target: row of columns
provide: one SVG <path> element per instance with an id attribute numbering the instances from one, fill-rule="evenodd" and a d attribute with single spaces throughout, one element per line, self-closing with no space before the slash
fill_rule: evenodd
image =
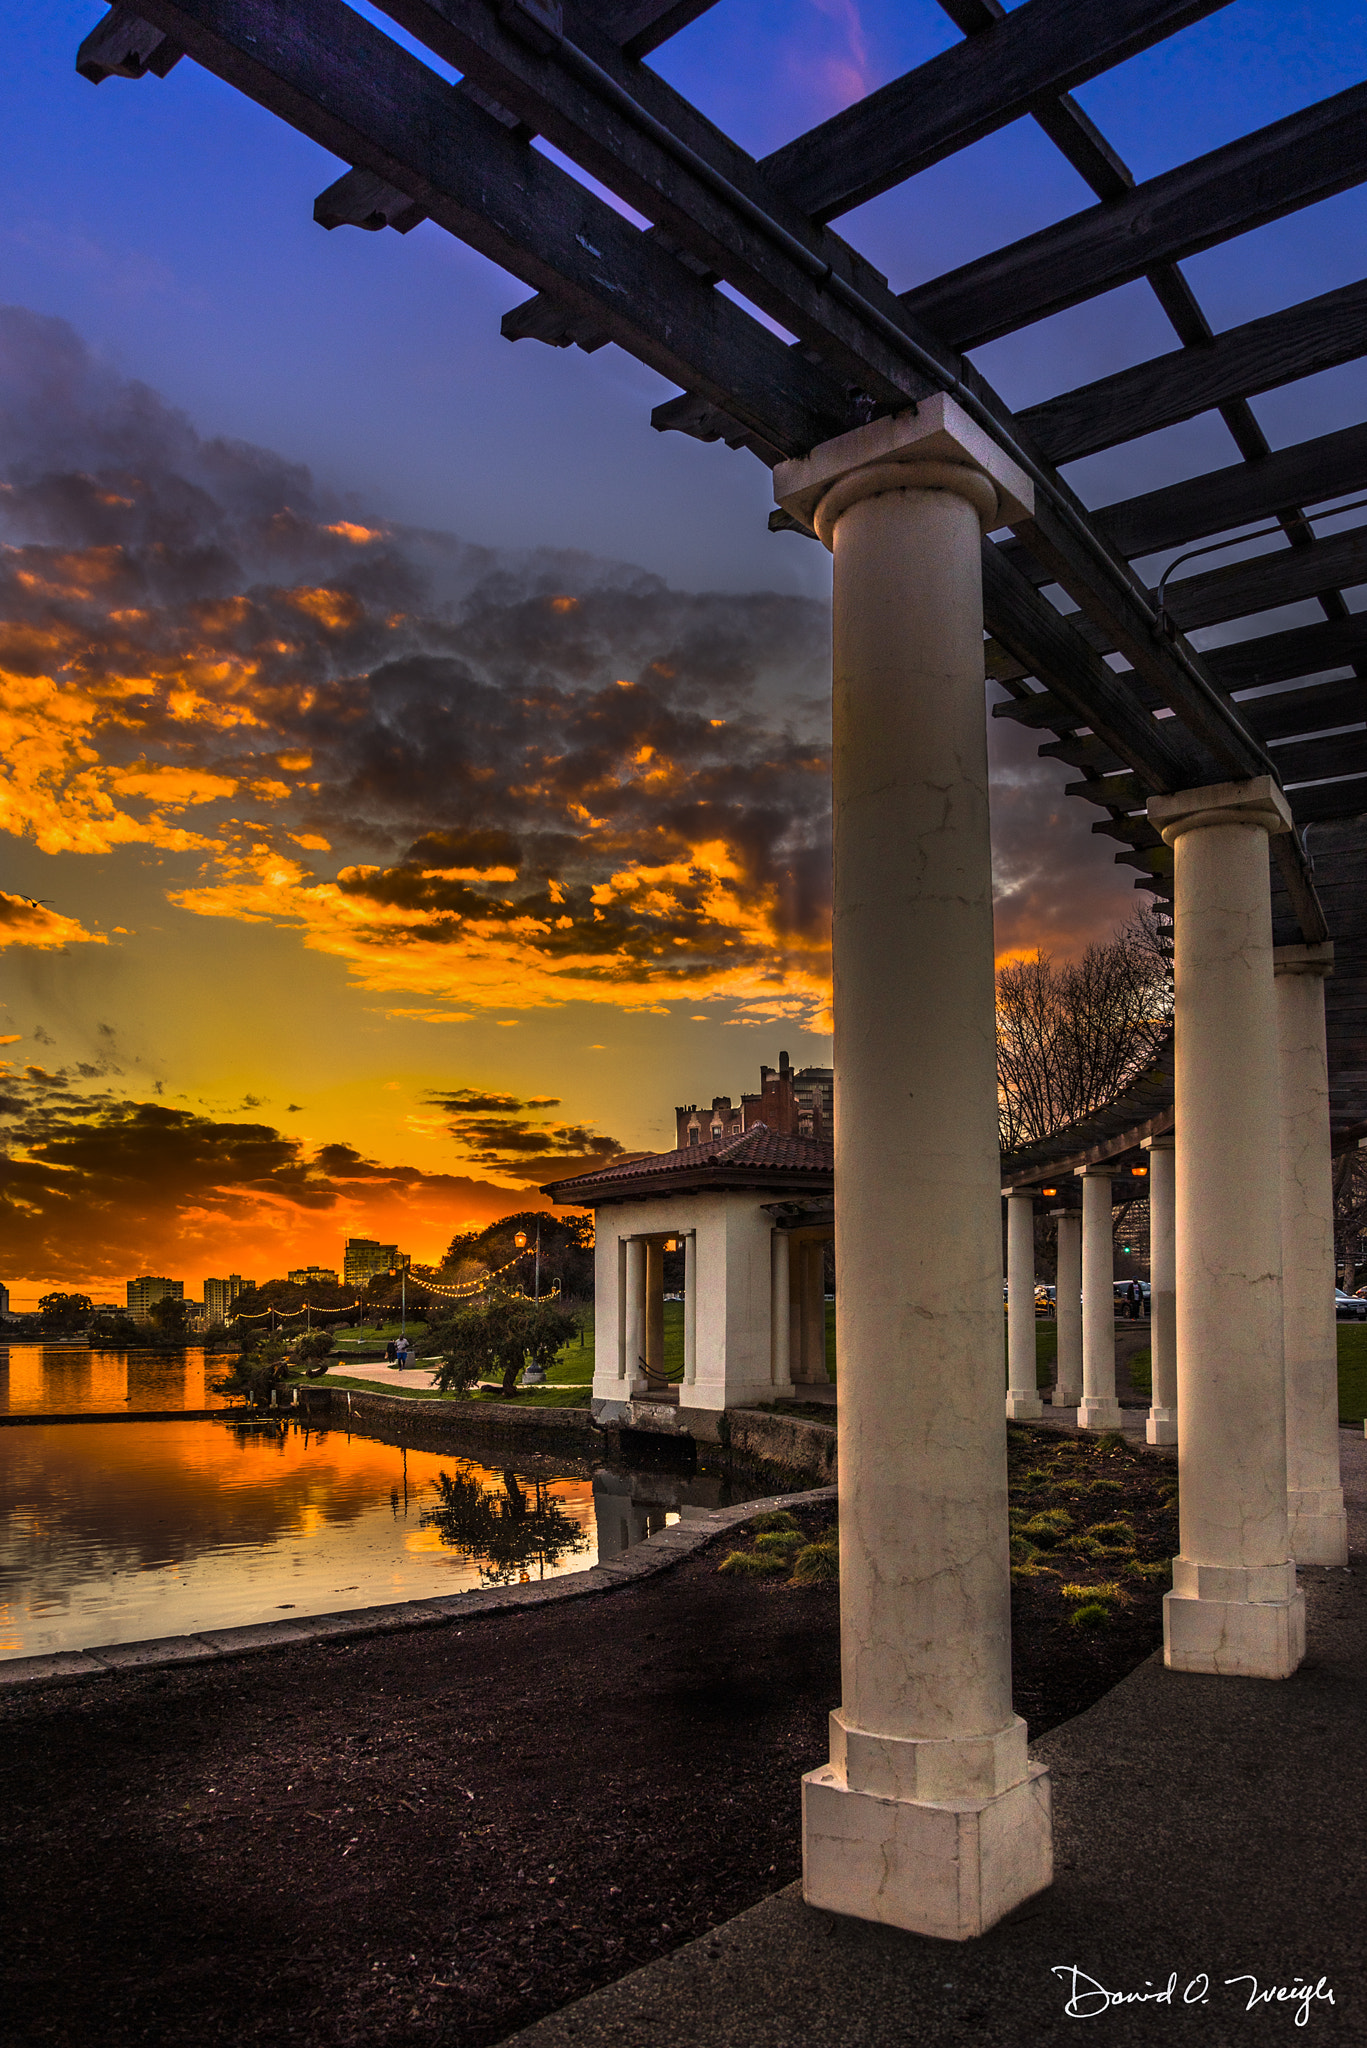
<path id="1" fill-rule="evenodd" d="M 681 1243 L 685 1256 L 684 1309 L 684 1383 L 691 1386 L 696 1378 L 696 1233 L 691 1231 L 622 1238 L 619 1242 L 620 1265 L 617 1376 L 628 1399 L 664 1382 L 664 1254 L 667 1244 Z"/>
<path id="2" fill-rule="evenodd" d="M 937 394 L 778 467 L 774 487 L 782 509 L 814 531 L 834 555 L 833 771 L 836 1154 L 842 1702 L 831 1718 L 831 1762 L 804 1780 L 804 1891 L 811 1903 L 951 1939 L 977 1934 L 1052 1879 L 1049 1774 L 1027 1758 L 1025 1724 L 1012 1712 L 1005 1425 L 1001 1395 L 1000 1215 L 981 567 L 981 535 L 1032 515 L 1032 485 L 950 398 Z M 1174 1669 L 1286 1676 L 1303 1654 L 1304 1615 L 1290 1550 L 1279 1176 L 1280 1124 L 1267 836 L 1290 826 L 1284 798 L 1268 779 L 1154 799 L 1149 815 L 1174 851 L 1176 908 L 1175 1324 L 1182 1542 L 1165 1608 L 1165 1659 Z M 1078 1275 L 1095 1311 L 1081 1331 L 1082 1408 L 1105 1413 L 1105 1358 L 1113 1340 L 1108 1186 L 1085 1177 L 1084 1214 L 1105 1209 L 1104 1333 L 1095 1276 Z"/>

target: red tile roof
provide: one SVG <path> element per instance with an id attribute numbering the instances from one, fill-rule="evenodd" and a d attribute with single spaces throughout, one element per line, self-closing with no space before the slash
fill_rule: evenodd
<path id="1" fill-rule="evenodd" d="M 727 1143 L 711 1141 L 618 1163 L 585 1175 L 545 1185 L 542 1191 L 559 1200 L 589 1200 L 594 1193 L 621 1195 L 634 1182 L 654 1182 L 666 1177 L 706 1185 L 743 1184 L 758 1178 L 760 1182 L 808 1176 L 829 1182 L 833 1176 L 833 1142 L 771 1132 L 764 1124 L 757 1124 Z"/>

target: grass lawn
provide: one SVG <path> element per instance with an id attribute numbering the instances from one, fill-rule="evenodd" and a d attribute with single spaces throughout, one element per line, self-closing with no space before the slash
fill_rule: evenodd
<path id="1" fill-rule="evenodd" d="M 1341 1422 L 1361 1425 L 1367 1418 L 1367 1323 L 1354 1322 L 1337 1324 L 1338 1354 L 1339 1403 Z"/>

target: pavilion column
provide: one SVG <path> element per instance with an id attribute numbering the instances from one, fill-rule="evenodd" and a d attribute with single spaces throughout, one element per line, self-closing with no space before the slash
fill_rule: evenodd
<path id="1" fill-rule="evenodd" d="M 646 1289 L 647 1257 L 645 1240 L 631 1237 L 626 1244 L 624 1333 L 624 1357 L 627 1397 L 645 1388 L 646 1322 Z"/>
<path id="2" fill-rule="evenodd" d="M 1056 1290 L 1057 1356 L 1056 1379 L 1051 1398 L 1052 1406 L 1079 1407 L 1082 1399 L 1083 1334 L 1081 1297 L 1082 1281 L 1082 1218 L 1076 1210 L 1053 1211 L 1057 1225 Z"/>
<path id="3" fill-rule="evenodd" d="M 1274 962 L 1280 1072 L 1281 1192 L 1288 1502 L 1291 1553 L 1296 1563 L 1347 1566 L 1347 1532 L 1340 1469 L 1332 1168 L 1323 981 L 1332 970 L 1332 944 L 1277 947 Z"/>
<path id="4" fill-rule="evenodd" d="M 1014 1421 L 1040 1418 L 1044 1410 L 1037 1389 L 1035 1290 L 1034 1195 L 1007 1190 L 1007 1329 L 1008 1385 L 1005 1414 Z"/>
<path id="5" fill-rule="evenodd" d="M 804 1893 L 810 1904 L 955 1940 L 976 1935 L 1052 1880 L 1048 1773 L 1027 1759 L 1025 1723 L 1012 1713 L 992 930 L 980 537 L 1030 504 L 1030 486 L 947 397 L 933 396 L 909 414 L 868 424 L 777 470 L 778 502 L 815 531 L 834 554 L 834 960 L 837 1208 L 842 1705 L 831 1717 L 831 1763 L 804 1778 Z"/>
<path id="6" fill-rule="evenodd" d="M 1142 1141 L 1149 1155 L 1151 1386 L 1151 1405 L 1146 1424 L 1146 1440 L 1153 1445 L 1170 1445 L 1178 1442 L 1177 1343 L 1176 1328 L 1175 1141 L 1171 1136 Z"/>
<path id="7" fill-rule="evenodd" d="M 830 1380 L 826 1362 L 825 1333 L 824 1241 L 809 1241 L 803 1246 L 801 1344 L 800 1350 L 802 1375 L 805 1382 L 828 1385 Z"/>
<path id="8" fill-rule="evenodd" d="M 1274 1678 L 1290 1675 L 1304 1655 L 1304 1605 L 1290 1553 L 1287 1506 L 1286 1409 L 1281 1271 L 1280 1122 L 1268 837 L 1290 828 L 1289 807 L 1270 776 L 1151 798 L 1148 815 L 1174 850 L 1175 973 L 1176 1283 L 1181 1547 L 1164 1607 L 1166 1663 L 1177 1670 Z"/>
<path id="9" fill-rule="evenodd" d="M 1083 1392 L 1077 1416 L 1077 1428 L 1101 1431 L 1118 1430 L 1123 1424 L 1116 1394 L 1114 1263 L 1111 1172 L 1107 1166 L 1075 1170 L 1082 1183 L 1082 1214 L 1081 1229 Z"/>
<path id="10" fill-rule="evenodd" d="M 776 1228 L 771 1233 L 771 1343 L 770 1378 L 775 1388 L 791 1389 L 791 1242 L 788 1232 Z"/>

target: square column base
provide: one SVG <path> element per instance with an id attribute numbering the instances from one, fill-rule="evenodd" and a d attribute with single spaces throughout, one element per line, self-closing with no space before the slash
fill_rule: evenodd
<path id="1" fill-rule="evenodd" d="M 1057 1408 L 1078 1408 L 1082 1398 L 1082 1393 L 1079 1387 L 1057 1385 L 1052 1389 L 1049 1397 L 1051 1405 Z"/>
<path id="2" fill-rule="evenodd" d="M 1122 1414 L 1117 1400 L 1113 1397 L 1084 1397 L 1078 1406 L 1077 1429 L 1104 1431 L 1122 1429 Z"/>
<path id="3" fill-rule="evenodd" d="M 1146 1441 L 1152 1445 L 1175 1445 L 1178 1440 L 1178 1421 L 1176 1409 L 1155 1406 L 1150 1409 L 1146 1423 Z"/>
<path id="4" fill-rule="evenodd" d="M 967 1940 L 983 1933 L 1022 1902 L 1053 1882 L 1051 1798 L 1047 1768 L 1035 1763 L 1023 1781 L 985 1799 L 939 1803 L 887 1797 L 850 1788 L 841 1768 L 831 1763 L 802 1780 L 804 1897 L 811 1906 L 947 1940 Z"/>
<path id="5" fill-rule="evenodd" d="M 1194 1597 L 1173 1590 L 1164 1597 L 1164 1662 L 1168 1669 L 1186 1672 L 1276 1679 L 1290 1677 L 1299 1666 L 1305 1654 L 1305 1607 L 1303 1591 L 1296 1589 L 1288 1598 L 1268 1601 L 1230 1600 Z"/>
<path id="6" fill-rule="evenodd" d="M 1300 1489 L 1288 1490 L 1288 1517 L 1291 1554 L 1297 1564 L 1346 1567 L 1348 1562 L 1347 1523 L 1341 1488 L 1315 1491 Z"/>
<path id="7" fill-rule="evenodd" d="M 1007 1393 L 1005 1412 L 1008 1420 L 1031 1420 L 1041 1418 L 1043 1413 L 1043 1403 L 1038 1393 L 1015 1391 Z"/>

